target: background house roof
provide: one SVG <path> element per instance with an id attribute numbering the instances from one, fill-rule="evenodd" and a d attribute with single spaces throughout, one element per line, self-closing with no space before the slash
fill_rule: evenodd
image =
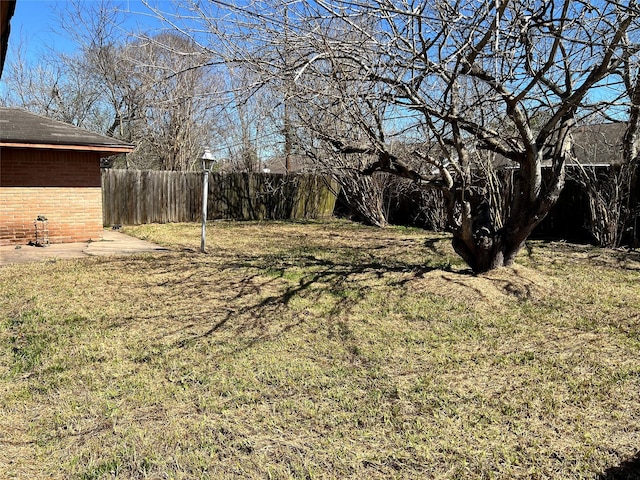
<path id="1" fill-rule="evenodd" d="M 594 167 L 607 167 L 613 165 L 620 165 L 623 161 L 623 140 L 627 126 L 624 122 L 594 124 L 579 126 L 572 129 L 571 133 L 572 141 L 572 155 L 565 164 L 569 167 L 579 165 Z M 500 155 L 496 155 L 494 163 L 495 167 L 517 168 L 517 164 Z M 551 160 L 544 160 L 541 165 L 546 168 L 551 166 Z"/>
<path id="2" fill-rule="evenodd" d="M 292 155 L 290 159 L 290 169 L 289 173 L 306 173 L 318 170 L 318 165 L 314 164 L 313 160 L 303 155 Z M 280 174 L 287 173 L 286 168 L 286 159 L 282 156 L 276 156 L 265 161 L 262 166 L 263 169 L 267 169 L 269 173 Z"/>
<path id="3" fill-rule="evenodd" d="M 135 146 L 116 139 L 102 135 L 62 122 L 21 110 L 10 108 L 0 108 L 0 146 L 9 147 L 95 151 L 108 154 L 125 153 L 132 151 Z"/>
<path id="4" fill-rule="evenodd" d="M 573 141 L 573 151 L 576 161 L 584 165 L 601 166 L 615 165 L 623 162 L 623 138 L 627 127 L 627 123 L 620 122 L 613 123 L 586 125 L 577 127 L 572 131 Z"/>

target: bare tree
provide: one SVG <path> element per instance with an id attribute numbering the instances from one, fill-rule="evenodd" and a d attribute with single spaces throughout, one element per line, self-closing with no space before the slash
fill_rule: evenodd
<path id="1" fill-rule="evenodd" d="M 574 146 L 568 176 L 582 187 L 589 205 L 589 230 L 601 247 L 617 247 L 627 240 L 631 240 L 627 234 L 637 214 L 634 210 L 632 202 L 634 161 L 626 159 L 625 135 L 629 130 L 629 122 L 619 122 L 585 125 L 577 128 L 574 133 Z"/>
<path id="2" fill-rule="evenodd" d="M 153 34 L 127 31 L 124 27 L 124 13 L 107 0 L 96 2 L 73 0 L 66 3 L 59 15 L 61 26 L 79 45 L 83 54 L 83 66 L 102 90 L 102 99 L 109 107 L 113 118 L 105 132 L 134 143 L 139 147 L 128 158 L 128 164 L 140 168 L 156 168 L 168 170 L 187 170 L 193 168 L 204 146 L 210 139 L 215 119 L 213 112 L 217 105 L 209 98 L 211 90 L 217 90 L 218 79 L 206 67 L 210 59 L 206 51 L 190 38 L 177 32 Z"/>
<path id="3" fill-rule="evenodd" d="M 512 264 L 526 239 L 557 201 L 565 180 L 565 163 L 571 149 L 571 131 L 582 114 L 587 95 L 623 65 L 624 47 L 637 23 L 638 8 L 635 2 L 563 0 L 559 2 L 517 0 L 408 2 L 399 0 L 345 1 L 301 1 L 290 5 L 285 23 L 282 7 L 256 1 L 240 4 L 214 1 L 216 21 L 209 12 L 198 10 L 218 48 L 224 43 L 228 60 L 251 65 L 266 83 L 283 84 L 282 77 L 292 78 L 296 89 L 289 89 L 312 144 L 333 153 L 334 160 L 348 156 L 373 156 L 373 161 L 359 171 L 365 174 L 384 172 L 410 179 L 423 188 L 436 188 L 444 193 L 454 248 L 476 273 Z M 489 152 L 511 163 L 517 171 L 514 183 L 515 192 L 501 216 L 495 210 L 488 195 L 489 180 L 478 165 L 479 152 Z M 297 57 L 283 65 L 274 53 L 286 40 L 288 47 Z M 413 144 L 414 148 L 402 157 L 394 154 L 390 146 L 396 142 Z M 189 8 L 202 9 L 195 1 Z"/>
<path id="4" fill-rule="evenodd" d="M 638 45 L 631 39 L 637 35 L 637 25 L 627 30 L 622 46 L 620 66 L 602 89 L 608 91 L 607 96 L 597 91 L 599 99 L 593 105 L 595 121 L 604 123 L 580 127 L 575 133 L 576 137 L 573 155 L 574 165 L 570 171 L 574 179 L 583 187 L 589 201 L 591 233 L 602 247 L 618 247 L 625 242 L 637 246 L 639 242 L 638 221 L 640 217 L 640 185 L 638 180 L 640 152 L 640 79 Z"/>
<path id="5" fill-rule="evenodd" d="M 225 65 L 225 86 L 221 95 L 225 98 L 224 106 L 221 110 L 220 132 L 215 138 L 216 150 L 225 157 L 225 170 L 230 171 L 253 172 L 261 171 L 264 158 L 262 151 L 274 149 L 273 138 L 274 127 L 270 119 L 273 106 L 268 96 L 268 92 L 257 87 L 259 81 L 251 71 L 245 69 L 240 65 Z"/>
<path id="6" fill-rule="evenodd" d="M 38 114 L 54 118 L 78 126 L 100 130 L 103 110 L 99 104 L 100 90 L 79 65 L 79 57 L 74 55 L 65 55 L 47 52 L 37 60 L 30 60 L 25 53 L 28 44 L 22 42 L 14 43 L 14 54 L 10 57 L 4 79 L 7 85 L 1 100 L 3 105 L 23 108 Z"/>
<path id="7" fill-rule="evenodd" d="M 134 123 L 130 139 L 140 147 L 131 161 L 165 170 L 192 170 L 199 164 L 199 158 L 204 146 L 209 143 L 216 121 L 214 113 L 216 106 L 209 98 L 210 90 L 217 89 L 217 79 L 204 66 L 208 61 L 207 54 L 197 47 L 189 38 L 177 33 L 163 33 L 158 35 L 144 36 L 129 44 L 124 52 L 129 63 L 132 74 L 129 78 L 138 91 L 139 99 L 130 109 Z"/>
<path id="8" fill-rule="evenodd" d="M 624 231 L 631 231 L 631 243 L 636 246 L 640 244 L 639 222 L 640 218 L 640 62 L 637 43 L 633 42 L 629 33 L 625 39 L 625 47 L 623 57 L 624 61 L 620 71 L 626 96 L 628 107 L 628 116 L 627 127 L 623 139 L 623 164 L 619 175 L 624 179 L 624 187 L 623 200 L 621 204 L 621 216 L 624 220 L 623 225 Z"/>
<path id="9" fill-rule="evenodd" d="M 206 67 L 211 58 L 208 53 L 187 36 L 176 32 L 149 34 L 127 31 L 124 27 L 124 14 L 109 1 L 88 2 L 81 0 L 72 0 L 57 4 L 58 29 L 77 44 L 77 52 L 71 55 L 50 52 L 31 65 L 22 56 L 13 56 L 6 80 L 11 85 L 2 103 L 23 108 L 134 143 L 138 148 L 124 160 L 127 167 L 184 170 L 193 169 L 203 149 L 212 139 L 218 126 L 215 112 L 220 109 L 214 93 L 220 90 L 218 77 Z"/>

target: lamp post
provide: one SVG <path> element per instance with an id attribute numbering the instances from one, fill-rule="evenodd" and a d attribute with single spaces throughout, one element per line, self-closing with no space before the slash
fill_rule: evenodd
<path id="1" fill-rule="evenodd" d="M 205 253 L 206 235 L 207 208 L 208 196 L 208 179 L 210 171 L 215 161 L 213 156 L 208 148 L 206 148 L 202 157 L 201 158 L 201 162 L 204 173 L 203 189 L 202 212 L 202 222 L 201 245 L 200 249 L 202 253 Z"/>

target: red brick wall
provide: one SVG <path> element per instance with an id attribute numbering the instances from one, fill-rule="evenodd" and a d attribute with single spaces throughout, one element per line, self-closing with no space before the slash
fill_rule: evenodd
<path id="1" fill-rule="evenodd" d="M 0 187 L 23 187 L 27 186 L 50 187 L 101 187 L 101 180 L 99 154 L 91 152 L 5 148 L 0 148 Z"/>
<path id="2" fill-rule="evenodd" d="M 0 245 L 23 244 L 36 240 L 34 221 L 40 214 L 48 218 L 49 243 L 75 242 L 101 239 L 103 230 L 102 215 L 102 195 L 100 185 L 99 155 L 92 153 L 60 151 L 5 149 L 0 149 Z"/>

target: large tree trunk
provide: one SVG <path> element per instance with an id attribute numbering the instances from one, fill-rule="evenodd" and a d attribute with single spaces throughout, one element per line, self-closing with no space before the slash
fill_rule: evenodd
<path id="1" fill-rule="evenodd" d="M 513 192 L 514 197 L 513 206 L 504 222 L 504 226 L 497 228 L 496 214 L 484 199 L 468 202 L 462 206 L 464 214 L 459 228 L 453 230 L 452 245 L 457 254 L 461 256 L 475 273 L 481 273 L 505 266 L 509 266 L 513 264 L 518 254 L 533 231 L 542 221 L 557 201 L 564 184 L 564 169 L 558 169 L 548 180 L 545 192 L 533 201 L 523 200 L 518 201 L 517 196 L 521 194 L 521 186 Z M 474 203 L 473 208 L 470 203 Z"/>
<path id="2" fill-rule="evenodd" d="M 456 253 L 460 255 L 475 273 L 482 273 L 505 266 L 509 266 L 513 264 L 519 252 L 523 247 L 526 239 L 532 229 L 527 228 L 528 233 L 524 236 L 524 231 L 515 237 L 506 236 L 504 229 L 491 235 L 477 235 L 470 238 L 466 238 L 455 231 L 452 241 L 452 245 Z"/>

